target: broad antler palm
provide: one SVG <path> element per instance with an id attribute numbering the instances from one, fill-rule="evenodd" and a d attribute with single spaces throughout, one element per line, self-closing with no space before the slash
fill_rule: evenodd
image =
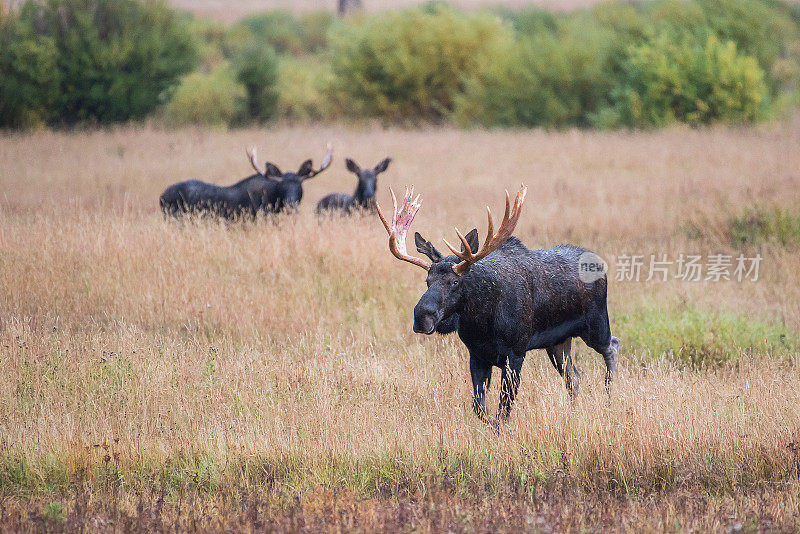
<path id="1" fill-rule="evenodd" d="M 463 245 L 463 250 L 458 250 L 445 240 L 444 242 L 451 252 L 463 260 L 452 268 L 459 275 L 464 273 L 469 267 L 495 250 L 512 235 L 521 213 L 527 190 L 527 186 L 521 185 L 512 207 L 508 191 L 506 191 L 506 203 L 505 214 L 500 227 L 494 234 L 494 225 L 491 212 L 487 205 L 488 224 L 487 238 L 478 252 L 474 255 L 465 237 L 456 227 L 455 231 Z"/>
<path id="2" fill-rule="evenodd" d="M 409 191 L 407 187 L 404 198 L 404 202 L 399 211 L 397 207 L 397 200 L 394 193 L 390 188 L 393 204 L 393 213 L 391 226 L 387 221 L 382 212 L 380 206 L 376 204 L 379 216 L 389 236 L 389 249 L 394 256 L 402 261 L 406 261 L 427 270 L 431 267 L 430 262 L 418 257 L 411 256 L 407 253 L 406 244 L 406 236 L 412 222 L 421 205 L 421 200 L 419 195 L 413 199 L 413 188 Z"/>

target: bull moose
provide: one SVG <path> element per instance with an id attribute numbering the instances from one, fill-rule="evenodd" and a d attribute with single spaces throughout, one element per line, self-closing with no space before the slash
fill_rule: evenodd
<path id="1" fill-rule="evenodd" d="M 169 186 L 160 196 L 160 207 L 166 215 L 178 216 L 185 213 L 211 213 L 222 217 L 231 219 L 245 215 L 255 216 L 260 213 L 279 212 L 287 208 L 295 208 L 301 201 L 303 194 L 303 183 L 328 168 L 332 158 L 332 150 L 329 145 L 327 152 L 319 169 L 314 170 L 311 158 L 304 162 L 297 172 L 282 173 L 276 165 L 267 162 L 263 171 L 258 166 L 255 147 L 247 151 L 250 162 L 256 173 L 230 186 L 220 186 L 196 180 L 185 181 Z"/>
<path id="2" fill-rule="evenodd" d="M 469 364 L 473 388 L 473 406 L 477 415 L 486 422 L 485 392 L 489 385 L 493 366 L 501 368 L 501 396 L 498 419 L 507 420 L 518 390 L 521 370 L 526 352 L 535 349 L 545 349 L 554 367 L 565 380 L 567 390 L 573 397 L 577 395 L 580 377 L 571 357 L 571 339 L 578 336 L 590 347 L 603 356 L 606 367 L 605 387 L 610 386 L 616 367 L 620 340 L 611 334 L 607 310 L 607 279 L 604 271 L 588 283 L 579 273 L 579 260 L 587 250 L 570 245 L 561 245 L 545 250 L 529 250 L 512 234 L 520 216 L 527 189 L 522 185 L 512 205 L 507 191 L 504 218 L 496 234 L 489 208 L 487 237 L 480 249 L 476 228 L 465 236 L 455 229 L 463 247 L 459 251 L 444 240 L 452 255 L 444 256 L 427 240 L 415 232 L 415 243 L 418 252 L 427 256 L 429 260 L 409 255 L 406 250 L 406 234 L 421 204 L 420 198 L 407 191 L 400 210 L 392 191 L 394 211 L 390 224 L 378 206 L 378 213 L 389 236 L 389 249 L 395 257 L 424 269 L 427 273 L 427 289 L 414 308 L 413 332 L 425 334 L 456 332 L 471 354 Z"/>
<path id="3" fill-rule="evenodd" d="M 380 173 L 385 172 L 391 162 L 391 158 L 386 158 L 373 168 L 362 169 L 356 162 L 349 158 L 345 160 L 347 169 L 358 177 L 358 184 L 353 195 L 342 193 L 333 193 L 326 196 L 317 203 L 316 213 L 333 212 L 338 212 L 349 215 L 354 209 L 374 210 L 375 202 L 375 195 L 377 184 L 377 177 Z"/>

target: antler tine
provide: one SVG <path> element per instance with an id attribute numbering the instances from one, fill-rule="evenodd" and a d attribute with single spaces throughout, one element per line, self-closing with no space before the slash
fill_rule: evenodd
<path id="1" fill-rule="evenodd" d="M 257 173 L 262 176 L 265 176 L 265 173 L 261 171 L 258 167 L 257 160 L 257 152 L 255 147 L 252 147 L 246 150 L 249 160 L 252 166 Z"/>
<path id="2" fill-rule="evenodd" d="M 502 223 L 496 234 L 494 231 L 494 226 L 491 211 L 487 206 L 488 231 L 487 237 L 478 253 L 473 255 L 467 245 L 465 253 L 457 252 L 445 239 L 445 243 L 451 251 L 459 257 L 462 261 L 453 267 L 454 271 L 458 274 L 462 274 L 469 266 L 483 258 L 495 250 L 507 239 L 511 236 L 519 219 L 524 202 L 527 190 L 526 186 L 522 184 L 512 207 L 509 193 L 506 190 L 506 207 Z M 466 242 L 462 235 L 457 230 L 457 233 L 462 242 Z"/>
<path id="3" fill-rule="evenodd" d="M 457 227 L 454 227 L 454 229 L 461 242 L 463 246 L 461 252 L 454 247 L 445 239 L 443 239 L 445 244 L 452 253 L 464 261 L 471 261 L 474 256 L 471 251 L 471 247 L 463 234 L 459 231 Z"/>
<path id="4" fill-rule="evenodd" d="M 307 175 L 306 179 L 312 178 L 323 171 L 327 169 L 330 165 L 332 161 L 332 146 L 329 141 L 326 146 L 327 150 L 326 154 L 323 159 L 320 168 L 316 170 L 311 169 L 313 170 Z"/>
<path id="5" fill-rule="evenodd" d="M 379 204 L 376 203 L 376 209 L 377 207 L 378 214 L 388 234 L 391 235 L 392 231 L 390 226 L 385 217 L 379 205 Z"/>

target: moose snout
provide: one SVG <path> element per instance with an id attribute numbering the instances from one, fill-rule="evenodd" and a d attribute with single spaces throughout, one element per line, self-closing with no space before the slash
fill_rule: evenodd
<path id="1" fill-rule="evenodd" d="M 413 331 L 416 333 L 422 333 L 428 335 L 432 334 L 441 319 L 439 311 L 437 309 L 426 306 L 421 302 L 414 308 L 414 316 Z"/>

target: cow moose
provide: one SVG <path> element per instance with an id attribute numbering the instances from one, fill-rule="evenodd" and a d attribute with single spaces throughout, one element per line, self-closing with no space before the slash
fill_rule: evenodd
<path id="1" fill-rule="evenodd" d="M 570 245 L 561 245 L 545 250 L 529 250 L 512 234 L 520 216 L 527 190 L 523 185 L 512 204 L 507 191 L 505 215 L 497 232 L 489 208 L 487 237 L 480 250 L 477 229 L 464 236 L 455 229 L 462 244 L 460 252 L 444 240 L 452 255 L 444 256 L 427 240 L 415 232 L 415 244 L 418 251 L 430 260 L 408 255 L 405 242 L 406 234 L 421 204 L 420 198 L 407 191 L 400 211 L 392 191 L 394 213 L 390 223 L 377 205 L 380 218 L 389 235 L 389 249 L 396 258 L 426 269 L 428 288 L 414 308 L 413 332 L 425 334 L 456 332 L 470 353 L 469 365 L 473 388 L 473 408 L 482 421 L 494 423 L 508 418 L 518 390 L 522 365 L 528 350 L 545 349 L 554 367 L 565 380 L 567 390 L 573 397 L 577 395 L 580 376 L 571 359 L 571 339 L 578 336 L 590 347 L 603 356 L 606 367 L 605 385 L 609 388 L 615 372 L 620 341 L 611 334 L 607 310 L 607 279 L 604 271 L 587 283 L 588 277 L 580 275 L 579 264 L 587 250 Z M 485 397 L 493 367 L 501 368 L 501 397 L 497 419 L 491 422 L 486 416 Z"/>
<path id="2" fill-rule="evenodd" d="M 377 175 L 387 170 L 392 158 L 386 158 L 373 168 L 361 169 L 357 163 L 348 158 L 346 162 L 347 169 L 358 177 L 358 185 L 353 195 L 342 193 L 329 194 L 319 201 L 316 208 L 318 214 L 326 212 L 338 212 L 349 215 L 354 209 L 363 209 L 374 211 L 377 182 Z"/>
<path id="3" fill-rule="evenodd" d="M 311 158 L 304 162 L 297 172 L 282 173 L 276 165 L 268 162 L 263 172 L 258 166 L 255 147 L 247 151 L 250 162 L 256 173 L 230 186 L 220 186 L 196 180 L 185 181 L 169 186 L 160 197 L 160 206 L 165 215 L 179 216 L 185 213 L 209 213 L 230 219 L 246 215 L 255 216 L 260 213 L 280 212 L 288 208 L 296 208 L 302 198 L 304 181 L 314 177 L 329 167 L 332 159 L 332 149 L 328 145 L 328 150 L 319 169 L 314 170 Z"/>

